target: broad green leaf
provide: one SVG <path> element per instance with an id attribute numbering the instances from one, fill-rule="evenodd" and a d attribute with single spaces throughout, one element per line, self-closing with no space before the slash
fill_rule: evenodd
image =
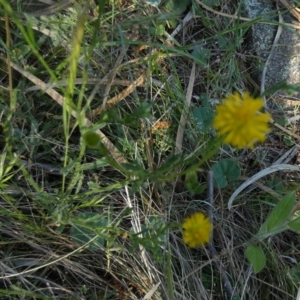
<path id="1" fill-rule="evenodd" d="M 300 217 L 298 217 L 296 218 L 290 222 L 289 221 L 288 225 L 290 228 L 291 229 L 295 231 L 300 232 Z"/>
<path id="2" fill-rule="evenodd" d="M 211 55 L 211 54 L 210 50 L 205 48 L 201 46 L 198 46 L 194 48 L 191 54 L 192 54 L 192 56 L 201 60 L 201 64 L 202 66 L 206 66 L 209 62 Z"/>
<path id="3" fill-rule="evenodd" d="M 196 122 L 199 128 L 202 133 L 206 133 L 210 131 L 212 122 L 214 116 L 214 112 L 212 108 L 208 107 L 200 107 L 202 108 L 198 108 L 194 109 L 193 114 Z"/>
<path id="4" fill-rule="evenodd" d="M 284 135 L 283 137 L 283 141 L 286 146 L 290 147 L 294 145 L 295 145 L 295 143 L 293 139 L 289 136 Z"/>
<path id="5" fill-rule="evenodd" d="M 265 266 L 266 262 L 266 257 L 264 253 L 261 248 L 255 245 L 251 245 L 247 247 L 246 252 L 246 256 L 252 267 L 255 273 L 257 273 L 261 271 Z"/>
<path id="6" fill-rule="evenodd" d="M 272 233 L 273 231 L 277 231 L 280 225 L 284 225 L 283 223 L 286 221 L 290 214 L 294 206 L 296 198 L 295 192 L 293 192 L 289 194 L 282 198 L 272 211 L 267 219 L 262 225 L 259 231 L 259 235 L 260 234 Z"/>
<path id="7" fill-rule="evenodd" d="M 271 179 L 266 181 L 267 186 L 272 189 L 278 191 L 283 191 L 285 188 L 281 180 L 278 177 L 274 176 L 273 175 Z"/>
<path id="8" fill-rule="evenodd" d="M 238 164 L 233 160 L 229 159 L 222 159 L 211 167 L 214 174 L 214 178 L 217 185 L 221 188 L 222 188 L 226 187 L 228 183 L 227 179 L 232 180 L 232 181 L 237 180 L 240 176 L 240 168 Z"/>
<path id="9" fill-rule="evenodd" d="M 168 0 L 164 2 L 164 8 L 165 8 L 167 12 L 171 13 L 175 13 L 173 12 L 180 14 L 184 12 L 187 8 L 189 1 L 190 0 Z"/>
<path id="10" fill-rule="evenodd" d="M 161 22 L 160 24 L 156 24 L 155 27 L 151 27 L 150 30 L 150 34 L 153 36 L 162 36 L 164 34 L 165 30 L 165 23 L 162 24 Z"/>
<path id="11" fill-rule="evenodd" d="M 103 227 L 108 226 L 108 220 L 101 215 L 93 212 L 84 212 L 77 215 L 72 221 L 72 226 L 70 230 L 70 234 L 72 241 L 80 245 L 83 245 L 88 242 L 92 239 L 97 235 L 96 231 L 102 231 Z M 104 238 L 100 236 L 87 246 L 88 249 L 94 250 L 98 249 L 100 245 L 103 246 L 105 242 Z"/>
<path id="12" fill-rule="evenodd" d="M 86 132 L 83 136 L 83 139 L 87 146 L 92 148 L 96 148 L 100 145 L 101 139 L 99 135 L 97 133 L 89 131 L 90 132 Z"/>

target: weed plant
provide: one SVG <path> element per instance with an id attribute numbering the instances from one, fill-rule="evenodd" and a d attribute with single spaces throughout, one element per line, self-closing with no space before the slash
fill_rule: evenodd
<path id="1" fill-rule="evenodd" d="M 80 1 L 41 1 L 0 0 L 0 103 L 1 107 L 0 166 L 0 295 L 1 299 L 173 299 L 294 299 L 299 285 L 299 226 L 297 198 L 299 168 L 295 162 L 283 164 L 281 158 L 297 142 L 287 131 L 277 132 L 270 127 L 268 138 L 258 137 L 264 143 L 234 148 L 222 142 L 224 137 L 216 137 L 221 127 L 213 129 L 216 107 L 231 94 L 253 99 L 250 94 L 259 95 L 257 79 L 250 67 L 256 59 L 255 54 L 247 52 L 249 30 L 259 19 L 246 22 L 235 18 L 228 18 L 204 9 L 199 0 L 133 1 L 120 0 Z M 205 239 L 199 241 L 200 247 L 190 249 L 183 241 L 182 223 L 195 213 L 206 221 Z M 219 13 L 243 15 L 242 5 L 237 1 L 202 1 Z M 187 238 L 193 238 L 203 224 L 196 217 L 195 222 L 184 223 L 183 228 L 197 230 Z M 189 11 L 195 16 L 175 32 Z M 286 146 L 284 137 L 291 143 Z"/>

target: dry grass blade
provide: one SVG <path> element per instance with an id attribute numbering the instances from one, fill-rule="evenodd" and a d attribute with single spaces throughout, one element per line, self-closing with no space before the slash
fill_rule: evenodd
<path id="1" fill-rule="evenodd" d="M 50 0 L 37 0 L 40 2 L 44 3 L 48 5 L 55 5 L 56 3 L 54 1 Z"/>
<path id="2" fill-rule="evenodd" d="M 300 101 L 298 100 L 293 100 L 285 98 L 277 97 L 278 96 L 274 96 L 272 97 L 275 101 L 280 102 L 288 106 L 300 106 Z"/>
<path id="3" fill-rule="evenodd" d="M 156 291 L 160 285 L 162 283 L 157 283 L 143 298 L 142 300 L 146 300 L 151 299 L 151 298 Z"/>
<path id="4" fill-rule="evenodd" d="M 102 107 L 102 109 L 105 109 L 106 104 L 109 93 L 112 85 L 111 82 L 114 80 L 117 73 L 118 68 L 120 65 L 123 59 L 124 58 L 129 46 L 127 45 L 123 47 L 121 52 L 116 61 L 112 71 L 108 74 L 108 77 L 109 81 L 105 89 L 103 102 Z"/>
<path id="5" fill-rule="evenodd" d="M 232 299 L 233 294 L 234 296 L 233 288 L 227 275 L 223 265 L 220 260 L 217 260 L 218 254 L 216 248 L 215 248 L 213 239 L 212 237 L 208 245 L 211 257 L 220 273 L 223 283 L 225 289 L 227 294 L 227 299 Z M 213 221 L 213 217 L 214 197 L 214 193 L 213 184 L 214 176 L 212 171 L 209 171 L 207 176 L 208 180 L 208 197 L 210 202 L 209 209 L 209 217 L 211 221 L 212 223 Z"/>
<path id="6" fill-rule="evenodd" d="M 10 275 L 1 276 L 0 279 L 5 279 L 14 277 L 18 277 L 21 275 L 23 275 L 34 272 L 38 270 L 54 264 L 67 258 L 72 256 L 74 254 L 79 252 L 91 243 L 98 237 L 96 236 L 95 236 L 85 244 L 79 247 L 73 251 L 69 253 L 54 260 L 50 260 L 50 261 L 46 263 L 25 271 L 24 271 L 18 273 L 14 273 Z"/>
<path id="7" fill-rule="evenodd" d="M 300 23 L 300 12 L 296 9 L 298 8 L 296 8 L 286 0 L 280 0 L 281 4 L 283 4 L 290 12 Z"/>
<path id="8" fill-rule="evenodd" d="M 106 105 L 104 105 L 104 103 L 100 106 L 92 110 L 91 115 L 89 116 L 94 117 L 98 115 L 104 110 L 105 106 L 109 107 L 110 106 L 116 104 L 127 97 L 129 95 L 134 91 L 137 86 L 142 86 L 146 78 L 146 73 L 143 73 L 140 77 L 133 82 L 125 89 L 120 93 L 114 97 L 110 99 L 106 102 Z M 110 87 L 112 84 L 113 83 L 110 83 Z"/>
<path id="9" fill-rule="evenodd" d="M 296 145 L 290 149 L 276 160 L 273 164 L 273 165 L 285 163 L 286 164 L 290 162 L 292 158 L 293 158 L 298 154 L 300 147 L 299 145 Z"/>
<path id="10" fill-rule="evenodd" d="M 284 170 L 295 171 L 300 171 L 300 167 L 298 166 L 291 165 L 287 164 L 278 164 L 267 168 L 259 172 L 250 178 L 246 181 L 240 186 L 235 191 L 231 196 L 228 202 L 228 209 L 230 210 L 232 206 L 232 204 L 235 199 L 239 194 L 239 193 L 251 184 L 263 177 L 270 174 L 275 172 Z"/>
<path id="11" fill-rule="evenodd" d="M 254 182 L 253 185 L 255 189 L 256 187 L 267 193 L 268 193 L 274 197 L 277 198 L 281 197 L 280 196 L 280 194 L 279 194 L 272 189 L 267 186 L 263 184 L 258 182 Z M 240 179 L 238 180 L 242 180 L 245 181 L 249 180 L 249 177 L 242 176 L 238 178 Z"/>
<path id="12" fill-rule="evenodd" d="M 105 1 L 87 0 L 36 0 L 18 1 L 0 0 L 4 8 L 0 17 L 6 24 L 6 43 L 0 53 L 0 95 L 3 100 L 0 104 L 0 145 L 4 154 L 0 158 L 1 253 L 0 298 L 71 299 L 135 299 L 154 300 L 235 299 L 296 299 L 298 282 L 290 276 L 297 267 L 300 257 L 294 246 L 299 244 L 300 237 L 289 230 L 259 243 L 269 260 L 261 274 L 255 274 L 245 256 L 245 249 L 273 208 L 274 200 L 287 192 L 299 189 L 298 146 L 291 147 L 287 142 L 298 142 L 296 119 L 298 108 L 283 115 L 289 119 L 287 130 L 271 120 L 268 142 L 251 151 L 218 145 L 210 127 L 218 101 L 234 90 L 253 92 L 260 89 L 255 74 L 258 56 L 252 51 L 250 27 L 268 22 L 267 16 L 277 17 L 275 2 L 266 16 L 263 11 L 256 19 L 243 18 L 240 2 L 220 0 L 218 6 L 207 7 L 205 0 L 179 1 L 157 1 L 156 8 L 148 1 Z M 184 244 L 182 222 L 183 217 L 197 211 L 206 211 L 214 224 L 213 237 L 208 247 L 189 248 Z M 106 158 L 95 149 L 81 147 L 82 133 L 96 128 Z M 212 171 L 206 179 L 204 168 L 219 163 L 223 170 L 223 159 L 226 169 L 223 173 L 228 185 L 219 189 L 214 183 Z M 137 119 L 145 115 L 137 107 L 142 101 L 152 102 L 141 128 Z M 207 109 L 198 111 L 201 119 L 196 129 L 190 120 L 204 104 Z M 276 17 L 270 23 L 276 28 L 292 29 Z M 293 18 L 283 1 L 278 0 L 283 16 Z M 227 209 L 228 199 L 240 185 L 230 202 L 231 210 Z M 281 99 L 287 104 L 298 106 L 298 102 Z M 297 201 L 292 211 L 298 212 L 300 205 Z M 192 169 L 201 160 L 203 168 Z"/>
<path id="13" fill-rule="evenodd" d="M 288 134 L 288 135 L 293 137 L 297 139 L 298 140 L 300 140 L 300 136 L 285 128 L 277 123 L 272 119 L 271 118 L 271 123 L 276 127 L 282 131 Z"/>
<path id="14" fill-rule="evenodd" d="M 184 129 L 186 124 L 188 112 L 187 109 L 186 110 L 184 106 L 177 132 L 176 141 L 176 149 L 177 153 L 180 152 L 181 152 L 182 148 L 183 137 L 184 133 Z M 186 95 L 187 108 L 189 108 L 191 101 L 192 95 L 195 79 L 195 62 L 193 62 L 193 66 L 191 72 L 190 78 Z"/>
<path id="15" fill-rule="evenodd" d="M 38 78 L 25 70 L 16 65 L 16 64 L 12 62 L 8 62 L 8 61 L 1 58 L 1 59 L 5 61 L 13 68 L 31 81 L 42 89 L 54 100 L 60 105 L 62 106 L 64 101 L 64 97 L 59 94 L 58 92 L 53 89 L 48 87 L 48 85 Z M 107 149 L 118 163 L 124 163 L 128 161 L 124 158 L 124 157 L 114 145 L 105 135 L 102 131 L 96 129 L 95 133 L 97 133 L 100 137 L 102 142 Z M 89 127 L 93 124 L 92 123 L 88 118 L 84 117 L 84 120 L 85 126 Z M 74 118 L 77 118 L 77 114 L 76 111 L 72 110 L 71 109 L 71 113 Z"/>
<path id="16" fill-rule="evenodd" d="M 44 9 L 42 9 L 32 13 L 29 13 L 29 15 L 35 17 L 39 17 L 41 16 L 53 14 L 59 11 L 59 10 L 63 9 L 72 4 L 76 0 L 64 0 L 60 1 L 58 2 L 60 3 L 52 5 Z"/>
<path id="17" fill-rule="evenodd" d="M 109 80 L 108 78 L 98 79 L 100 78 L 89 78 L 85 80 L 81 78 L 76 78 L 74 83 L 80 85 L 84 83 L 87 84 L 106 84 L 110 81 Z M 60 80 L 54 83 L 47 83 L 48 88 L 54 88 L 66 86 L 69 84 L 66 80 Z M 122 80 L 116 79 L 111 82 L 112 85 L 115 85 L 128 86 L 132 84 L 132 81 L 128 80 Z M 41 86 L 35 85 L 30 87 L 29 87 L 24 90 L 25 93 L 30 92 L 41 90 Z M 136 82 L 136 86 L 142 86 L 144 82 L 138 82 L 138 79 Z"/>
<path id="18" fill-rule="evenodd" d="M 142 230 L 142 226 L 138 210 L 133 203 L 129 194 L 129 191 L 127 186 L 125 186 L 126 195 L 123 196 L 127 206 L 131 209 L 132 209 L 132 215 L 131 222 L 133 230 L 136 233 L 140 233 Z M 147 270 L 149 278 L 153 279 L 152 269 L 151 264 L 149 260 L 149 257 L 147 256 L 145 248 L 141 245 L 139 245 L 140 253 L 140 258 Z M 142 233 L 138 235 L 142 237 Z"/>
<path id="19" fill-rule="evenodd" d="M 102 80 L 101 82 L 100 82 L 95 86 L 90 95 L 87 101 L 89 104 L 93 100 L 96 94 L 100 88 L 103 81 L 107 79 L 108 83 L 105 89 L 103 101 L 101 107 L 102 108 L 98 107 L 99 111 L 101 111 L 105 108 L 107 101 L 108 96 L 112 85 L 113 80 L 114 80 L 117 73 L 117 71 L 122 65 L 121 63 L 127 51 L 129 46 L 128 45 L 123 47 L 121 52 L 117 59 L 113 68 Z M 97 115 L 97 113 L 94 114 Z M 93 114 L 90 115 L 93 116 Z"/>
<path id="20" fill-rule="evenodd" d="M 171 34 L 167 39 L 169 41 L 173 40 L 171 39 L 173 38 L 182 30 L 193 17 L 193 15 L 191 11 L 185 16 L 185 17 L 182 21 Z"/>

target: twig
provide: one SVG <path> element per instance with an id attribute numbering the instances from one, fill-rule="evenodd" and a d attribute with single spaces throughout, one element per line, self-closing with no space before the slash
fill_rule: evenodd
<path id="1" fill-rule="evenodd" d="M 223 284 L 225 288 L 227 296 L 228 299 L 232 299 L 233 293 L 233 289 L 231 284 L 222 264 L 221 263 L 217 258 L 218 255 L 213 242 L 213 238 L 211 238 L 209 245 L 209 250 L 211 257 L 221 276 Z M 213 173 L 212 171 L 208 171 L 208 181 L 207 179 L 208 185 L 208 194 L 210 205 L 209 204 L 208 214 L 211 221 L 212 223 L 213 219 L 213 203 L 214 199 L 213 186 Z"/>

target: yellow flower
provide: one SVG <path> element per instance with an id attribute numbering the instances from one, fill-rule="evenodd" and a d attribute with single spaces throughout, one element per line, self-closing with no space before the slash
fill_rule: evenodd
<path id="1" fill-rule="evenodd" d="M 269 130 L 269 123 L 271 118 L 269 113 L 263 113 L 259 112 L 263 106 L 263 101 L 261 98 L 255 99 L 250 96 L 248 92 L 246 92 L 242 95 L 235 91 L 234 94 L 227 97 L 224 102 L 216 107 L 216 115 L 214 119 L 213 126 L 217 131 L 218 129 L 217 135 L 224 136 L 224 142 L 238 148 L 244 148 L 249 147 L 253 149 L 254 143 L 258 141 L 262 142 L 264 141 Z"/>
<path id="2" fill-rule="evenodd" d="M 193 214 L 189 217 L 184 219 L 183 226 L 182 224 L 183 230 L 183 239 L 184 243 L 188 245 L 191 248 L 195 248 L 195 247 L 203 245 L 209 242 L 211 233 L 213 227 L 209 219 L 206 215 L 201 212 L 198 212 Z"/>

